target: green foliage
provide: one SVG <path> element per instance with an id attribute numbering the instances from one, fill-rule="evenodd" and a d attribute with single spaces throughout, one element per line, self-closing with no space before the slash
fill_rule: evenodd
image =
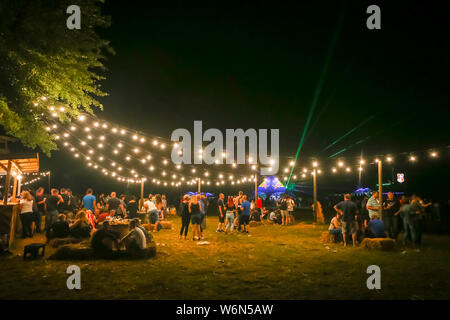
<path id="1" fill-rule="evenodd" d="M 100 37 L 97 31 L 99 27 L 107 27 L 110 22 L 108 18 L 102 15 L 100 6 L 101 0 L 83 0 L 76 3 L 81 9 L 81 30 L 69 30 L 66 25 L 66 21 L 69 16 L 65 11 L 74 1 L 20 0 L 7 0 L 0 3 L 0 124 L 6 132 L 20 139 L 24 145 L 33 148 L 40 147 L 47 155 L 57 147 L 51 135 L 45 131 L 46 121 L 52 114 L 49 108 L 54 107 L 61 122 L 66 122 L 84 112 L 92 113 L 95 108 L 103 108 L 97 97 L 107 95 L 100 88 L 99 81 L 105 78 L 100 75 L 104 68 L 105 55 L 114 53 L 108 42 Z M 45 101 L 40 98 L 45 97 Z M 59 111 L 63 107 L 63 112 Z"/>

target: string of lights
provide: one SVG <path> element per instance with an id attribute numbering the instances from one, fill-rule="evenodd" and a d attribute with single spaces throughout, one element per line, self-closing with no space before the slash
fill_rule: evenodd
<path id="1" fill-rule="evenodd" d="M 87 120 L 93 126 L 82 126 L 73 121 L 68 123 L 69 129 L 63 127 L 61 132 L 58 132 L 59 125 L 53 121 L 49 120 L 46 130 L 53 133 L 54 139 L 66 147 L 77 157 L 83 156 L 88 162 L 88 166 L 101 170 L 105 174 L 115 177 L 120 181 L 132 182 L 151 181 L 160 184 L 178 186 L 183 183 L 196 184 L 200 178 L 201 184 L 211 184 L 222 185 L 226 183 L 237 184 L 254 181 L 257 171 L 261 164 L 247 156 L 248 162 L 244 165 L 239 165 L 239 168 L 250 169 L 245 165 L 249 164 L 252 174 L 248 176 L 240 174 L 235 170 L 231 173 L 226 173 L 217 166 L 213 165 L 206 169 L 202 168 L 198 169 L 198 165 L 186 164 L 173 164 L 169 157 L 158 152 L 172 152 L 171 146 L 176 149 L 179 145 L 161 137 L 153 136 L 100 119 L 96 115 L 82 114 L 77 119 L 82 123 Z M 302 168 L 297 173 L 293 173 L 292 178 L 293 182 L 308 178 L 309 174 L 314 174 L 314 169 L 319 174 L 326 173 L 337 174 L 341 172 L 347 173 L 363 171 L 366 165 L 375 164 L 380 159 L 389 163 L 399 156 L 407 156 L 410 162 L 418 162 L 420 152 L 403 152 L 395 154 L 378 155 L 364 158 L 356 157 L 339 158 L 337 161 L 333 159 L 326 159 L 319 165 L 319 160 L 313 157 L 306 158 L 302 156 L 302 161 L 294 162 L 292 157 L 280 157 L 280 161 L 289 161 L 285 166 L 281 166 L 279 175 L 288 174 L 292 167 Z M 62 118 L 64 107 L 49 106 L 48 108 L 53 118 Z M 143 166 L 149 164 L 148 171 L 152 172 L 152 175 L 142 174 L 130 166 L 135 162 Z M 438 158 L 440 149 L 449 149 L 447 147 L 424 150 L 433 159 Z M 104 154 L 105 149 L 110 149 L 114 158 L 124 153 L 125 164 L 121 163 L 119 159 L 112 159 Z M 73 137 L 79 145 L 88 149 L 87 155 L 67 140 Z M 110 162 L 111 169 L 98 163 Z M 160 165 L 150 161 L 154 158 L 160 159 Z M 87 135 L 83 139 L 76 132 L 83 132 Z M 124 169 L 129 171 L 130 177 L 122 173 Z M 275 178 L 288 181 L 288 176 Z M 234 170 L 238 165 L 234 162 L 231 166 Z M 151 152 L 146 147 L 150 140 Z M 170 177 L 173 179 L 169 183 L 165 180 Z M 217 173 L 217 178 L 212 177 L 213 172 Z M 312 160 L 309 165 L 304 165 L 308 160 Z M 222 151 L 222 156 L 226 158 L 226 152 Z M 98 161 L 94 161 L 93 157 L 94 153 Z M 197 151 L 203 153 L 203 148 Z M 186 168 L 191 173 L 186 173 Z M 162 177 L 157 177 L 158 172 Z M 228 175 L 228 180 L 224 177 Z M 120 175 L 117 171 L 121 171 Z"/>

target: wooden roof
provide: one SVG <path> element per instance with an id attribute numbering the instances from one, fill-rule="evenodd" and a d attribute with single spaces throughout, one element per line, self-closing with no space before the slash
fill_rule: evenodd
<path id="1" fill-rule="evenodd" d="M 39 153 L 30 153 L 28 154 L 12 154 L 2 155 L 0 161 L 0 175 L 7 175 L 8 160 L 13 162 L 12 168 L 18 169 L 22 174 L 26 173 L 30 173 L 39 172 Z"/>

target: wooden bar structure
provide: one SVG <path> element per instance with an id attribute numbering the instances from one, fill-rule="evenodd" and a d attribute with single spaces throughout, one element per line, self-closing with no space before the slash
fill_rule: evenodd
<path id="1" fill-rule="evenodd" d="M 7 243 L 9 248 L 15 236 L 16 230 L 20 227 L 19 210 L 17 196 L 21 190 L 21 181 L 24 174 L 34 173 L 39 172 L 39 153 L 23 153 L 21 154 L 0 154 L 0 175 L 5 175 L 5 182 L 3 191 L 3 197 L 0 203 L 0 236 L 7 235 Z M 11 177 L 14 177 L 13 188 L 11 195 L 11 199 L 9 199 L 11 181 Z"/>

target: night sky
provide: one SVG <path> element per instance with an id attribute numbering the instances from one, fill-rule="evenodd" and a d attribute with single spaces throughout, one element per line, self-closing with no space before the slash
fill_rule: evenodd
<path id="1" fill-rule="evenodd" d="M 280 155 L 294 157 L 325 61 L 330 52 L 333 35 L 337 39 L 300 160 L 309 162 L 310 157 L 327 158 L 332 154 L 361 140 L 365 141 L 340 155 L 346 157 L 394 153 L 446 146 L 450 140 L 448 125 L 450 100 L 449 96 L 450 46 L 448 18 L 442 5 L 422 1 L 369 2 L 361 1 L 297 1 L 293 2 L 225 1 L 198 2 L 194 1 L 166 1 L 162 3 L 114 0 L 105 2 L 104 12 L 112 17 L 112 27 L 101 32 L 117 53 L 106 62 L 108 69 L 102 88 L 110 95 L 101 99 L 105 110 L 96 114 L 101 118 L 147 133 L 169 138 L 175 128 L 193 129 L 193 120 L 203 120 L 204 131 L 208 128 L 280 128 Z M 81 193 L 89 185 L 102 192 L 115 188 L 124 192 L 124 185 L 96 175 L 63 150 L 55 152 L 50 160 L 42 156 L 41 167 L 52 170 L 54 185 L 71 187 Z M 440 177 L 448 177 L 448 151 L 444 159 L 420 164 L 414 188 L 429 182 L 430 167 L 440 170 Z M 382 30 L 367 30 L 366 25 L 366 7 L 377 3 L 381 8 Z M 368 122 L 330 149 L 323 151 L 325 147 L 370 117 Z M 354 176 L 343 183 L 334 185 L 333 191 L 348 191 L 356 184 Z"/>

